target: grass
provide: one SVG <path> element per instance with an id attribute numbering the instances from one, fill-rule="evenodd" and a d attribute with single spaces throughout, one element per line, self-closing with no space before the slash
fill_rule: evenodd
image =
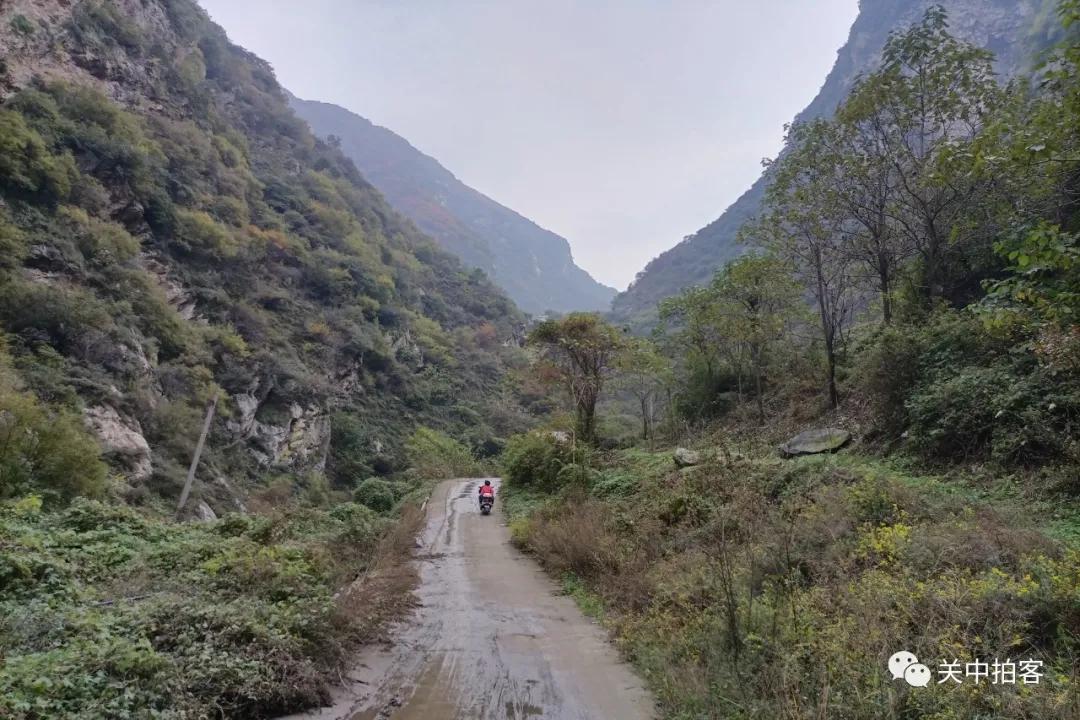
<path id="1" fill-rule="evenodd" d="M 1080 546 L 1076 545 L 1078 507 L 1066 497 L 1048 492 L 1051 485 L 1020 473 L 1000 474 L 988 467 L 930 473 L 901 458 L 879 459 L 848 453 L 783 461 L 761 454 L 731 460 L 721 455 L 694 469 L 676 471 L 669 452 L 627 450 L 601 457 L 587 487 L 566 487 L 551 496 L 522 490 L 513 514 L 517 542 L 535 555 L 591 617 L 602 618 L 621 649 L 650 683 L 668 718 L 933 718 L 1072 718 L 1080 716 Z M 925 658 L 956 658 L 1034 657 L 1045 661 L 1046 679 L 1041 687 L 930 687 L 919 693 L 891 682 L 882 665 L 895 648 L 906 648 Z"/>
<path id="2" fill-rule="evenodd" d="M 354 646 L 370 638 L 386 620 L 399 611 L 413 581 L 399 559 L 408 556 L 419 512 L 406 509 L 400 523 L 347 503 L 328 510 L 292 507 L 263 516 L 232 515 L 211 523 L 177 524 L 142 515 L 130 508 L 82 500 L 59 512 L 45 512 L 32 496 L 0 506 L 0 700 L 0 716 L 14 720 L 118 718 L 267 717 L 320 704 L 344 667 Z"/>

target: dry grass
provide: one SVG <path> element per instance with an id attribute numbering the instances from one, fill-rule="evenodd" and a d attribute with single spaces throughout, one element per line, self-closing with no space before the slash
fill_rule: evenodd
<path id="1" fill-rule="evenodd" d="M 690 471 L 666 470 L 627 452 L 628 468 L 604 468 L 644 472 L 631 494 L 591 497 L 583 492 L 554 500 L 523 522 L 518 539 L 555 575 L 576 575 L 590 605 L 599 605 L 621 648 L 648 676 L 669 717 L 683 719 L 784 717 L 794 720 L 885 718 L 1073 718 L 1080 702 L 1075 689 L 1080 616 L 1075 609 L 1080 587 L 1075 557 L 1031 525 L 1018 508 L 988 503 L 941 487 L 926 493 L 928 479 L 909 479 L 878 465 L 838 457 L 817 462 L 732 461 L 723 454 Z M 1005 696 L 985 689 L 917 695 L 901 692 L 884 680 L 878 666 L 899 646 L 921 656 L 1040 657 L 1058 674 L 1059 690 Z"/>
<path id="2" fill-rule="evenodd" d="M 419 505 L 409 504 L 402 509 L 399 521 L 381 539 L 374 553 L 372 562 L 368 569 L 344 588 L 337 597 L 338 617 L 347 624 L 358 629 L 357 639 L 361 642 L 370 642 L 376 639 L 389 623 L 402 618 L 415 604 L 413 593 L 419 581 L 415 565 L 411 561 L 416 537 L 423 525 L 425 516 Z"/>

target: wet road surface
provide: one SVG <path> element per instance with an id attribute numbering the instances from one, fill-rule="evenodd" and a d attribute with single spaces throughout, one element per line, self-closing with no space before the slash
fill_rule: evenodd
<path id="1" fill-rule="evenodd" d="M 328 708 L 292 716 L 293 720 L 522 720 L 544 718 L 572 720 L 646 720 L 654 717 L 654 703 L 641 682 L 619 658 L 599 628 L 586 619 L 570 598 L 562 596 L 534 562 L 513 548 L 498 502 L 492 516 L 481 516 L 477 504 L 478 479 L 442 482 L 428 502 L 426 526 L 415 551 L 421 577 L 417 595 L 420 605 L 413 615 L 391 630 L 392 645 L 366 651 Z"/>

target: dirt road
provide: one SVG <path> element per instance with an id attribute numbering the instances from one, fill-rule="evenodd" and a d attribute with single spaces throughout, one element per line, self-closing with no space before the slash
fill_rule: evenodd
<path id="1" fill-rule="evenodd" d="M 473 719 L 643 720 L 654 717 L 653 701 L 639 679 L 621 662 L 598 628 L 584 617 L 571 599 L 561 595 L 533 561 L 512 548 L 501 511 L 485 517 L 477 511 L 477 480 L 458 480 L 441 483 L 428 503 L 427 522 L 415 555 L 420 566 L 419 609 L 392 631 L 393 645 L 365 653 L 330 708 L 294 716 L 296 720 L 432 720 Z"/>

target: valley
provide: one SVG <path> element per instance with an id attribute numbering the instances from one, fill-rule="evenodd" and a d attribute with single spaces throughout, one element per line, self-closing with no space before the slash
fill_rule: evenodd
<path id="1" fill-rule="evenodd" d="M 1080 0 L 866 0 L 820 94 L 792 125 L 759 182 L 713 223 L 655 260 L 617 297 L 575 263 L 571 242 L 464 184 L 436 160 L 351 109 L 296 98 L 268 61 L 235 44 L 195 0 L 9 0 L 0 4 L 0 717 L 16 720 L 190 720 L 456 718 L 902 720 L 1075 720 L 1080 706 Z M 263 10 L 330 29 L 336 14 L 267 5 Z M 498 487 L 494 514 L 478 512 L 477 477 Z M 632 87 L 636 56 L 615 75 Z M 373 61 L 362 47 L 340 64 Z M 452 50 L 471 39 L 442 33 Z M 388 30 L 405 43 L 410 24 Z"/>

